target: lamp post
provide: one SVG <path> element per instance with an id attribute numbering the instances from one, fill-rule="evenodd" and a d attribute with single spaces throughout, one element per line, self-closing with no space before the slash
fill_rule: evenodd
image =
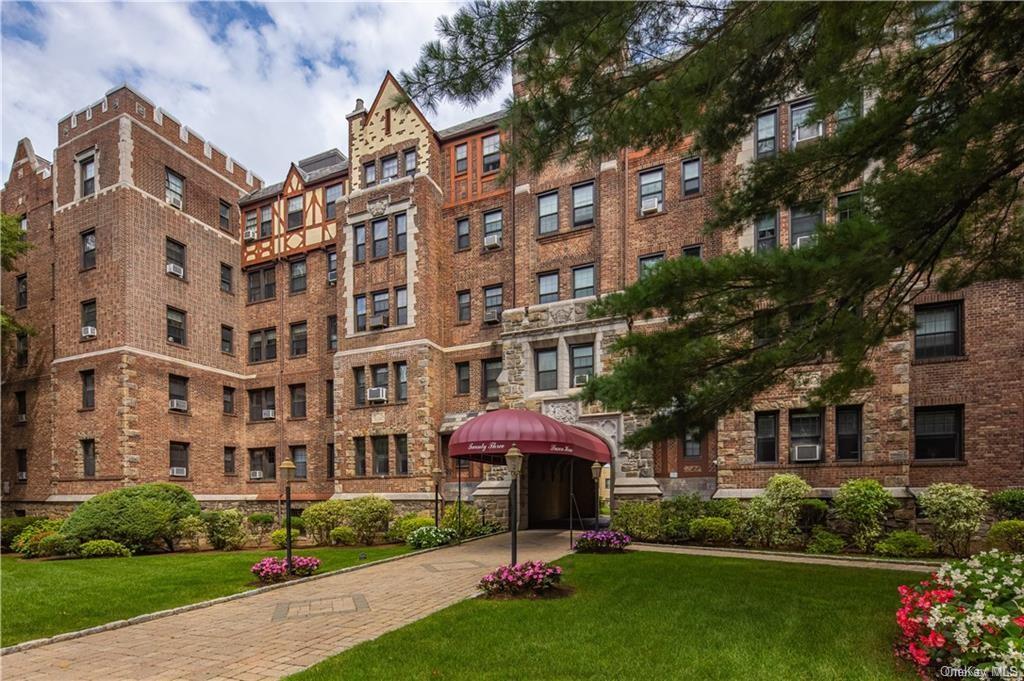
<path id="1" fill-rule="evenodd" d="M 600 497 L 600 487 L 599 482 L 603 466 L 599 463 L 595 461 L 591 467 L 592 474 L 595 486 L 595 514 L 594 529 L 595 531 L 599 530 Z"/>
<path id="2" fill-rule="evenodd" d="M 431 474 L 434 484 L 434 511 L 435 527 L 439 527 L 439 489 L 443 476 L 443 472 L 440 468 L 435 466 L 432 471 Z"/>
<path id="3" fill-rule="evenodd" d="M 506 463 L 511 479 L 511 518 L 510 522 L 511 538 L 511 561 L 514 566 L 517 562 L 517 540 L 518 518 L 518 479 L 522 469 L 522 465 L 524 456 L 514 443 L 506 453 L 505 457 Z"/>
<path id="4" fill-rule="evenodd" d="M 294 477 L 296 467 L 291 458 L 286 458 L 279 466 L 283 480 L 285 481 L 285 519 L 286 541 L 286 562 L 289 575 L 293 574 L 292 559 L 291 511 L 291 483 Z"/>

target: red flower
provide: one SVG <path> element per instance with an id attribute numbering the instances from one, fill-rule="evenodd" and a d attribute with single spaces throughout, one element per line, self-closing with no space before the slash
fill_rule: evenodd
<path id="1" fill-rule="evenodd" d="M 1013 622 L 1014 623 L 1021 627 L 1024 627 L 1024 615 L 1020 615 L 1022 616 L 1017 617 L 1012 620 Z"/>
<path id="2" fill-rule="evenodd" d="M 908 647 L 909 653 L 910 655 L 917 664 L 921 666 L 926 666 L 930 660 L 930 657 L 927 651 L 919 647 L 914 643 L 910 643 Z"/>
<path id="3" fill-rule="evenodd" d="M 922 639 L 922 643 L 931 648 L 941 648 L 946 644 L 946 640 L 942 634 L 935 630 L 931 630 L 927 636 Z"/>

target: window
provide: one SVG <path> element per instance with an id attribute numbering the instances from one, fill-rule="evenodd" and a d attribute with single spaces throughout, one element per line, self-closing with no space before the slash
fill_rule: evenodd
<path id="1" fill-rule="evenodd" d="M 915 409 L 915 460 L 956 460 L 962 458 L 963 434 L 963 405 L 928 407 L 919 407 Z"/>
<path id="2" fill-rule="evenodd" d="M 863 102 L 862 97 L 858 96 L 853 99 L 844 103 L 836 112 L 836 123 L 837 131 L 842 131 L 852 126 L 859 119 L 862 114 Z"/>
<path id="3" fill-rule="evenodd" d="M 169 446 L 169 455 L 171 471 L 171 476 L 176 477 L 187 477 L 189 473 L 188 469 L 189 457 L 189 443 L 171 442 Z"/>
<path id="4" fill-rule="evenodd" d="M 573 226 L 577 227 L 590 224 L 594 222 L 594 183 L 590 182 L 585 184 L 575 186 L 572 190 L 573 220 Z"/>
<path id="5" fill-rule="evenodd" d="M 382 181 L 385 182 L 395 179 L 398 175 L 398 163 L 397 156 L 389 156 L 381 160 L 381 171 Z"/>
<path id="6" fill-rule="evenodd" d="M 401 434 L 394 436 L 395 445 L 396 469 L 397 474 L 402 475 L 407 475 L 409 471 L 408 446 L 407 435 Z"/>
<path id="7" fill-rule="evenodd" d="M 375 162 L 371 162 L 363 164 L 363 174 L 364 186 L 368 187 L 373 186 L 376 182 L 376 167 Z"/>
<path id="8" fill-rule="evenodd" d="M 16 449 L 17 482 L 22 483 L 27 482 L 28 472 L 27 458 L 28 454 L 27 449 Z"/>
<path id="9" fill-rule="evenodd" d="M 963 346 L 961 334 L 962 306 L 961 300 L 936 304 L 916 306 L 915 311 L 916 330 L 915 335 L 915 359 L 927 359 L 959 356 L 963 354 Z"/>
<path id="10" fill-rule="evenodd" d="M 249 450 L 249 461 L 250 479 L 255 479 L 274 480 L 276 476 L 276 450 L 272 447 L 252 449 Z"/>
<path id="11" fill-rule="evenodd" d="M 90 156 L 79 161 L 79 166 L 81 185 L 81 191 L 80 193 L 82 198 L 89 196 L 95 193 L 96 185 L 96 165 L 94 156 Z"/>
<path id="12" fill-rule="evenodd" d="M 28 220 L 27 215 L 23 215 L 20 217 L 20 221 L 19 225 L 22 236 L 22 238 L 26 238 L 24 236 L 28 231 Z"/>
<path id="13" fill-rule="evenodd" d="M 305 258 L 289 262 L 289 289 L 292 294 L 300 293 L 306 291 L 307 285 L 307 262 Z"/>
<path id="14" fill-rule="evenodd" d="M 818 224 L 824 221 L 820 205 L 808 204 L 799 206 L 794 206 L 790 208 L 791 220 L 791 245 L 795 247 L 810 243 L 813 239 Z"/>
<path id="15" fill-rule="evenodd" d="M 247 232 L 251 231 L 254 235 L 256 233 L 257 223 L 257 213 L 254 209 L 253 211 L 248 211 L 245 215 L 245 231 Z"/>
<path id="16" fill-rule="evenodd" d="M 300 480 L 304 480 L 308 478 L 308 468 L 307 451 L 305 446 L 292 446 L 290 449 L 291 458 L 295 466 L 294 474 L 296 479 Z"/>
<path id="17" fill-rule="evenodd" d="M 290 412 L 291 418 L 306 418 L 306 388 L 305 384 L 289 385 L 290 403 Z"/>
<path id="18" fill-rule="evenodd" d="M 24 332 L 19 332 L 16 337 L 16 354 L 15 363 L 17 367 L 27 367 L 28 363 L 28 335 Z"/>
<path id="19" fill-rule="evenodd" d="M 276 329 L 272 328 L 263 329 L 249 332 L 249 362 L 254 363 L 276 359 Z"/>
<path id="20" fill-rule="evenodd" d="M 354 458 L 354 474 L 361 477 L 366 475 L 366 445 L 365 438 L 360 437 L 358 438 L 353 438 Z"/>
<path id="21" fill-rule="evenodd" d="M 460 395 L 467 395 L 470 391 L 470 366 L 468 362 L 460 362 L 455 364 L 456 382 L 456 393 Z"/>
<path id="22" fill-rule="evenodd" d="M 325 191 L 325 220 L 332 220 L 336 218 L 337 205 L 337 201 L 342 198 L 343 184 L 339 184 L 328 186 Z"/>
<path id="23" fill-rule="evenodd" d="M 27 274 L 23 274 L 16 277 L 16 308 L 22 308 L 28 306 L 28 287 Z"/>
<path id="24" fill-rule="evenodd" d="M 493 234 L 501 235 L 503 227 L 503 215 L 501 210 L 493 211 L 484 214 L 484 233 L 485 237 Z"/>
<path id="25" fill-rule="evenodd" d="M 81 234 L 81 268 L 84 270 L 95 268 L 96 264 L 97 247 L 95 230 L 89 230 Z"/>
<path id="26" fill-rule="evenodd" d="M 233 267 L 224 263 L 220 263 L 220 290 L 227 293 L 233 293 Z"/>
<path id="27" fill-rule="evenodd" d="M 223 200 L 219 200 L 219 226 L 224 231 L 231 232 L 231 205 Z"/>
<path id="28" fill-rule="evenodd" d="M 539 302 L 544 303 L 555 302 L 559 300 L 559 277 L 558 272 L 551 272 L 538 275 L 538 280 Z"/>
<path id="29" fill-rule="evenodd" d="M 304 199 L 302 195 L 289 198 L 287 202 L 287 230 L 293 230 L 301 227 L 303 222 L 303 209 Z"/>
<path id="30" fill-rule="evenodd" d="M 276 295 L 276 271 L 274 267 L 269 267 L 251 271 L 247 275 L 248 281 L 248 303 L 257 302 L 267 300 L 274 299 Z"/>
<path id="31" fill-rule="evenodd" d="M 172 205 L 180 209 L 183 205 L 184 178 L 168 168 L 165 171 L 165 200 Z"/>
<path id="32" fill-rule="evenodd" d="M 404 325 L 408 323 L 408 299 L 406 287 L 399 287 L 395 289 L 395 324 L 399 326 Z"/>
<path id="33" fill-rule="evenodd" d="M 485 312 L 495 312 L 501 314 L 503 307 L 503 288 L 501 284 L 484 288 L 484 304 Z"/>
<path id="34" fill-rule="evenodd" d="M 763 215 L 755 221 L 756 237 L 756 251 L 765 251 L 773 249 L 777 247 L 777 227 L 778 213 Z"/>
<path id="35" fill-rule="evenodd" d="M 233 328 L 229 326 L 223 325 L 221 327 L 221 352 L 229 354 L 233 354 L 234 350 L 233 343 Z"/>
<path id="36" fill-rule="evenodd" d="M 373 454 L 373 473 L 376 475 L 389 475 L 389 467 L 388 436 L 372 436 L 371 443 Z"/>
<path id="37" fill-rule="evenodd" d="M 414 148 L 403 151 L 403 159 L 404 171 L 407 176 L 415 173 L 417 164 L 417 153 L 415 148 Z"/>
<path id="38" fill-rule="evenodd" d="M 493 134 L 483 138 L 482 142 L 483 164 L 483 172 L 486 173 L 498 170 L 500 167 L 500 139 L 499 134 Z"/>
<path id="39" fill-rule="evenodd" d="M 917 23 L 921 28 L 915 32 L 915 44 L 920 50 L 947 43 L 955 39 L 955 30 L 954 21 L 956 13 L 956 8 L 953 2 L 943 1 L 945 2 L 927 2 L 918 4 L 914 6 Z"/>
<path id="40" fill-rule="evenodd" d="M 789 421 L 791 453 L 791 461 L 796 462 L 801 461 L 820 460 L 823 441 L 823 413 L 818 410 L 790 410 L 789 415 Z M 804 452 L 806 447 L 815 447 L 816 449 L 813 454 Z"/>
<path id="41" fill-rule="evenodd" d="M 394 364 L 394 371 L 396 379 L 396 392 L 395 399 L 398 401 L 406 401 L 408 398 L 408 367 L 406 362 L 398 362 Z"/>
<path id="42" fill-rule="evenodd" d="M 307 323 L 304 321 L 290 324 L 290 357 L 297 357 L 307 355 Z"/>
<path id="43" fill-rule="evenodd" d="M 772 110 L 761 114 L 757 117 L 756 124 L 756 156 L 758 159 L 776 155 L 778 149 L 777 140 L 777 110 Z"/>
<path id="44" fill-rule="evenodd" d="M 358 225 L 353 228 L 354 245 L 353 254 L 353 260 L 357 263 L 365 261 L 366 255 L 366 229 L 365 225 Z"/>
<path id="45" fill-rule="evenodd" d="M 354 306 L 355 328 L 356 331 L 365 331 L 367 328 L 367 318 L 366 295 L 359 295 L 354 297 Z"/>
<path id="46" fill-rule="evenodd" d="M 682 248 L 681 255 L 685 258 L 689 258 L 702 259 L 702 245 L 697 245 L 690 246 Z"/>
<path id="47" fill-rule="evenodd" d="M 167 307 L 166 312 L 168 342 L 180 345 L 185 345 L 187 340 L 186 333 L 186 312 L 171 307 Z"/>
<path id="48" fill-rule="evenodd" d="M 639 195 L 641 211 L 643 211 L 643 206 L 652 202 L 656 202 L 657 210 L 660 211 L 663 204 L 663 169 L 657 167 L 657 169 L 646 171 L 639 174 Z"/>
<path id="49" fill-rule="evenodd" d="M 642 278 L 650 273 L 651 270 L 664 260 L 664 254 L 662 253 L 640 256 L 638 263 L 638 274 L 639 278 Z"/>
<path id="50" fill-rule="evenodd" d="M 165 268 L 168 274 L 184 278 L 186 274 L 186 246 L 174 240 L 167 238 L 166 241 L 165 251 L 167 268 Z"/>
<path id="51" fill-rule="evenodd" d="M 849 192 L 851 193 L 842 194 L 837 197 L 837 221 L 841 223 L 852 218 L 861 212 L 862 206 L 861 196 L 860 192 Z"/>
<path id="52" fill-rule="evenodd" d="M 570 358 L 572 367 L 573 385 L 577 384 L 576 377 L 586 376 L 588 379 L 594 375 L 594 345 L 591 343 L 574 345 L 570 345 Z"/>
<path id="53" fill-rule="evenodd" d="M 573 268 L 572 273 L 573 297 L 578 298 L 595 295 L 595 270 L 594 265 L 585 265 Z"/>
<path id="54" fill-rule="evenodd" d="M 328 442 L 326 445 L 326 477 L 329 479 L 335 479 L 335 461 L 336 457 L 335 452 L 335 446 L 333 442 Z"/>
<path id="55" fill-rule="evenodd" d="M 223 386 L 222 398 L 223 414 L 232 415 L 235 413 L 235 395 L 236 391 L 234 387 L 228 386 Z"/>
<path id="56" fill-rule="evenodd" d="M 81 302 L 81 323 L 82 327 L 97 327 L 97 309 L 95 300 Z"/>
<path id="57" fill-rule="evenodd" d="M 822 122 L 818 120 L 811 120 L 810 115 L 814 107 L 813 99 L 791 105 L 790 110 L 792 141 L 794 146 L 806 141 L 818 138 L 822 135 Z"/>
<path id="58" fill-rule="evenodd" d="M 468 291 L 461 291 L 457 293 L 457 318 L 459 322 L 467 322 L 471 320 L 471 293 Z"/>
<path id="59" fill-rule="evenodd" d="M 84 370 L 80 372 L 81 382 L 81 405 L 82 409 L 93 409 L 95 406 L 95 374 L 94 370 Z"/>
<path id="60" fill-rule="evenodd" d="M 259 389 L 252 389 L 248 391 L 249 403 L 249 417 L 250 421 L 272 420 L 276 417 L 275 398 L 275 389 L 272 387 Z"/>
<path id="61" fill-rule="evenodd" d="M 755 412 L 755 463 L 775 463 L 777 459 L 778 411 Z"/>
<path id="62" fill-rule="evenodd" d="M 395 253 L 404 253 L 407 249 L 407 218 L 406 213 L 400 213 L 395 215 L 394 240 L 394 249 Z"/>
<path id="63" fill-rule="evenodd" d="M 701 162 L 699 158 L 682 161 L 682 186 L 683 196 L 689 196 L 701 194 Z"/>
<path id="64" fill-rule="evenodd" d="M 327 379 L 325 385 L 325 413 L 329 416 L 333 416 L 335 411 L 334 398 L 334 381 L 331 379 Z"/>
<path id="65" fill-rule="evenodd" d="M 835 415 L 836 421 L 836 460 L 860 460 L 862 451 L 862 405 L 836 407 Z"/>
<path id="66" fill-rule="evenodd" d="M 223 449 L 223 471 L 224 475 L 236 475 L 236 470 L 235 462 L 236 460 L 236 448 L 231 446 L 225 446 Z"/>
<path id="67" fill-rule="evenodd" d="M 372 257 L 377 258 L 386 257 L 388 254 L 388 220 L 376 220 L 372 224 L 373 241 L 372 246 Z"/>
<path id="68" fill-rule="evenodd" d="M 272 233 L 272 210 L 270 206 L 265 206 L 261 208 L 260 229 L 260 239 L 271 237 Z"/>
<path id="69" fill-rule="evenodd" d="M 326 261 L 327 281 L 330 283 L 336 281 L 337 275 L 337 253 L 334 249 L 326 251 Z"/>
<path id="70" fill-rule="evenodd" d="M 96 462 L 95 439 L 85 439 L 80 441 L 83 458 L 83 475 L 86 477 L 94 477 L 96 474 Z"/>
<path id="71" fill-rule="evenodd" d="M 372 309 L 373 315 L 381 317 L 385 323 L 385 325 L 390 316 L 389 311 L 390 302 L 388 291 L 377 291 L 372 294 Z"/>
<path id="72" fill-rule="evenodd" d="M 557 348 L 546 348 L 535 351 L 536 390 L 556 390 L 558 386 L 557 381 Z"/>
<path id="73" fill-rule="evenodd" d="M 460 144 L 455 147 L 455 169 L 457 174 L 465 173 L 467 170 L 467 144 Z"/>
<path id="74" fill-rule="evenodd" d="M 388 367 L 385 363 L 384 365 L 375 365 L 370 367 L 372 387 L 379 388 L 387 388 L 389 385 L 389 378 Z"/>
<path id="75" fill-rule="evenodd" d="M 338 330 L 337 315 L 329 315 L 327 318 L 327 346 L 329 351 L 336 351 L 338 348 Z"/>
<path id="76" fill-rule="evenodd" d="M 177 400 L 187 403 L 188 399 L 188 387 L 189 379 L 185 376 L 169 375 L 168 386 L 168 394 L 169 400 Z M 186 411 L 186 409 L 181 409 L 172 407 L 172 411 Z"/>
<path id="77" fill-rule="evenodd" d="M 491 402 L 498 401 L 500 394 L 500 387 L 498 382 L 498 378 L 502 371 L 503 365 L 501 358 L 485 359 L 482 364 L 483 391 L 483 396 L 487 401 Z"/>
<path id="78" fill-rule="evenodd" d="M 27 391 L 15 391 L 15 398 L 17 410 L 17 414 L 19 417 L 23 417 L 27 420 L 28 409 L 27 400 Z"/>
<path id="79" fill-rule="evenodd" d="M 355 404 L 358 406 L 363 406 L 366 402 L 366 375 L 365 368 L 361 367 L 355 367 L 353 370 L 353 381 L 355 393 Z"/>
<path id="80" fill-rule="evenodd" d="M 558 191 L 538 196 L 538 230 L 539 234 L 545 234 L 557 232 L 559 227 L 558 204 Z"/>
<path id="81" fill-rule="evenodd" d="M 470 248 L 470 226 L 468 218 L 459 218 L 456 223 L 456 246 L 457 250 L 464 250 Z"/>

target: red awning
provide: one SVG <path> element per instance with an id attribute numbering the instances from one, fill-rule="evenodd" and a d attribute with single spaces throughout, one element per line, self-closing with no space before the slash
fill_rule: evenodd
<path id="1" fill-rule="evenodd" d="M 533 411 L 516 409 L 502 409 L 476 416 L 455 430 L 449 442 L 449 456 L 496 464 L 503 463 L 505 454 L 513 444 L 525 454 L 550 454 L 572 456 L 602 463 L 610 463 L 611 458 L 609 448 L 605 442 L 593 434 Z"/>

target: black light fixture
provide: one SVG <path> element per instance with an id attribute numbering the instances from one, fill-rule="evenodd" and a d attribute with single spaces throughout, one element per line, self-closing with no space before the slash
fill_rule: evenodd
<path id="1" fill-rule="evenodd" d="M 600 498 L 600 487 L 599 483 L 603 467 L 599 462 L 595 461 L 591 467 L 592 474 L 595 486 L 595 495 L 594 499 L 595 507 L 594 531 L 599 530 Z"/>
<path id="2" fill-rule="evenodd" d="M 291 512 L 291 483 L 294 478 L 296 466 L 290 458 L 286 458 L 279 466 L 282 478 L 285 482 L 285 499 L 286 561 L 288 573 L 293 575 L 292 556 Z"/>
<path id="3" fill-rule="evenodd" d="M 434 511 L 435 527 L 439 527 L 439 502 L 440 498 L 439 491 L 440 485 L 443 479 L 443 472 L 440 467 L 435 466 L 432 471 L 431 475 L 434 485 Z"/>
<path id="4" fill-rule="evenodd" d="M 511 539 L 511 561 L 514 566 L 517 562 L 517 540 L 518 518 L 518 479 L 521 473 L 524 456 L 514 443 L 505 454 L 506 463 L 511 479 L 511 517 L 510 521 Z"/>

